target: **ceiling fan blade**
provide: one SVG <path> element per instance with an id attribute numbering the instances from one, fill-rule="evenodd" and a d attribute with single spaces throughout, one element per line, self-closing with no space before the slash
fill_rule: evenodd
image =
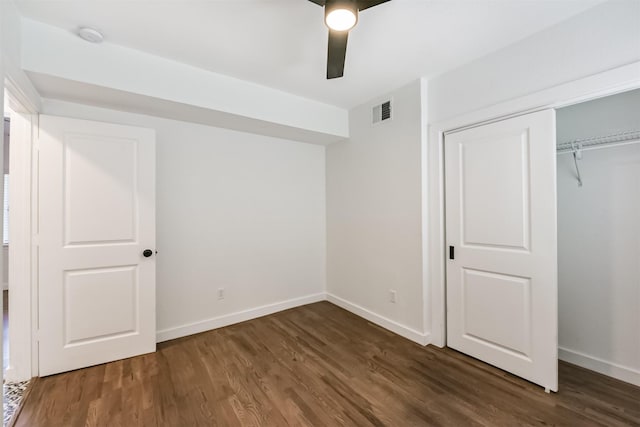
<path id="1" fill-rule="evenodd" d="M 339 78 L 343 76 L 347 44 L 348 36 L 348 31 L 340 31 L 329 30 L 327 62 L 327 79 Z"/>
<path id="2" fill-rule="evenodd" d="M 314 3 L 320 6 L 325 6 L 326 0 L 308 0 L 311 1 L 313 3 Z"/>
<path id="3" fill-rule="evenodd" d="M 358 9 L 361 11 L 378 5 L 387 2 L 391 0 L 358 0 Z"/>

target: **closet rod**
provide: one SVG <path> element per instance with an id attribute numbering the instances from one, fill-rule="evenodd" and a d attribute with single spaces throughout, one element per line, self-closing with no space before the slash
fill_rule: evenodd
<path id="1" fill-rule="evenodd" d="M 583 150 L 600 146 L 612 144 L 616 144 L 636 142 L 640 142 L 640 130 L 633 130 L 610 135 L 588 138 L 563 142 L 557 144 L 557 152 L 573 152 L 575 147 L 579 145 Z"/>

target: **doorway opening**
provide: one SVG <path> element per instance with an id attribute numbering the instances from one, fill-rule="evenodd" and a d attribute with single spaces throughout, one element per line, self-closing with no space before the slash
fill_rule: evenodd
<path id="1" fill-rule="evenodd" d="M 32 327 L 31 292 L 31 218 L 29 214 L 30 206 L 25 209 L 26 202 L 31 203 L 31 115 L 21 104 L 5 81 L 3 129 L 3 184 L 2 189 L 3 209 L 3 247 L 2 273 L 3 289 L 3 364 L 4 424 L 8 423 L 19 408 L 20 402 L 32 376 L 32 360 L 31 347 L 34 337 Z"/>
<path id="2" fill-rule="evenodd" d="M 556 114 L 557 144 L 558 232 L 558 333 L 559 359 L 635 385 L 640 386 L 640 265 L 640 124 L 640 88 L 558 109 Z"/>
<path id="3" fill-rule="evenodd" d="M 566 106 L 516 116 L 448 133 L 444 147 L 446 210 L 446 333 L 449 346 L 550 389 L 535 377 L 536 369 L 527 370 L 528 363 L 536 360 L 532 349 L 544 347 L 544 358 L 554 355 L 543 371 L 552 372 L 559 360 L 635 385 L 640 386 L 640 264 L 640 154 L 640 88 Z M 556 119 L 537 129 L 533 117 L 547 112 Z M 542 263 L 556 270 L 553 275 L 533 276 Z M 521 258 L 545 247 L 530 266 Z M 541 300 L 553 302 L 535 318 L 536 306 Z M 535 295 L 536 286 L 552 284 L 545 295 Z"/>

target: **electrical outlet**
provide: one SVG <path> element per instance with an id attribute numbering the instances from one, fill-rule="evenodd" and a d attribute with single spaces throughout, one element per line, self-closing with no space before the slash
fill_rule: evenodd
<path id="1" fill-rule="evenodd" d="M 392 303 L 396 303 L 396 290 L 390 290 L 389 293 L 389 301 Z"/>
<path id="2" fill-rule="evenodd" d="M 223 300 L 225 297 L 225 289 L 223 288 L 219 288 L 218 291 L 218 300 Z"/>

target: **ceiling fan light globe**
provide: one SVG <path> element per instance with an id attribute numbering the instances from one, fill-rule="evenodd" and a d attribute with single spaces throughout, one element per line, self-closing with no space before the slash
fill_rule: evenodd
<path id="1" fill-rule="evenodd" d="M 357 15 L 352 10 L 344 8 L 337 8 L 328 12 L 325 17 L 325 22 L 328 27 L 333 30 L 338 31 L 347 31 L 354 27 L 357 22 Z"/>

